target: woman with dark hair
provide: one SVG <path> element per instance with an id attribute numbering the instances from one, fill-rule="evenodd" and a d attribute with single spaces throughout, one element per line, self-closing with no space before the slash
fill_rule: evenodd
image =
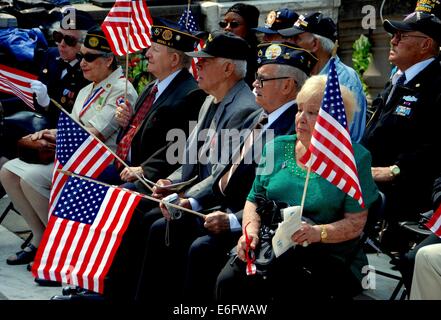
<path id="1" fill-rule="evenodd" d="M 245 80 L 252 89 L 252 84 L 255 79 L 255 72 L 257 71 L 256 54 L 256 50 L 258 42 L 255 32 L 251 29 L 258 26 L 258 21 L 260 12 L 255 6 L 242 3 L 237 3 L 228 9 L 224 17 L 224 19 L 219 22 L 219 25 L 222 29 L 233 33 L 247 41 L 251 49 L 247 63 L 247 72 Z"/>
<path id="2" fill-rule="evenodd" d="M 121 67 L 118 67 L 116 59 L 112 52 L 104 34 L 100 28 L 96 27 L 88 31 L 84 42 L 77 56 L 85 79 L 93 82 L 79 91 L 71 113 L 73 119 L 79 121 L 111 149 L 116 151 L 116 139 L 119 127 L 115 117 L 116 104 L 123 99 L 126 83 Z M 27 264 L 33 260 L 48 221 L 49 199 L 51 188 L 51 178 L 55 163 L 45 164 L 31 164 L 17 158 L 5 163 L 0 172 L 0 180 L 15 207 L 21 214 L 29 226 L 33 234 L 33 238 L 27 247 L 8 258 L 7 263 L 11 265 Z M 55 142 L 57 129 L 46 129 L 30 135 L 32 140 L 44 138 Z M 133 105 L 137 98 L 137 94 L 130 82 L 127 86 L 127 100 Z"/>

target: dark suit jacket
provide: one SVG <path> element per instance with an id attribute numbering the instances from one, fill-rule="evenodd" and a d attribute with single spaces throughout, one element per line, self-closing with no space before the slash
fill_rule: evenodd
<path id="1" fill-rule="evenodd" d="M 221 161 L 222 155 L 228 161 L 232 152 L 228 146 L 223 144 L 228 142 L 221 138 L 223 129 L 239 129 L 247 117 L 258 108 L 255 102 L 255 97 L 245 82 L 241 80 L 232 88 L 220 103 L 215 114 L 213 119 L 210 124 L 206 124 L 205 120 L 210 106 L 214 100 L 214 96 L 208 96 L 201 108 L 198 119 L 198 126 L 195 128 L 187 141 L 185 156 L 187 161 L 172 174 L 167 178 L 174 182 L 185 181 L 190 179 L 198 175 L 196 183 L 188 187 L 185 191 L 185 198 L 194 198 L 204 207 L 211 206 L 212 192 L 212 187 L 216 173 L 228 164 Z M 201 163 L 201 161 L 192 161 L 195 150 L 198 150 L 198 136 L 201 131 L 208 128 L 215 130 L 217 144 L 213 148 L 217 149 L 217 158 L 214 163 L 210 162 L 206 164 Z M 206 140 L 200 148 L 204 150 L 212 146 L 210 138 Z M 209 175 L 203 177 L 202 172 L 209 172 Z"/>
<path id="2" fill-rule="evenodd" d="M 67 70 L 67 74 L 62 78 L 60 79 L 64 67 L 62 67 L 59 61 L 59 53 L 57 48 L 51 48 L 44 52 L 38 63 L 43 67 L 40 69 L 39 80 L 47 85 L 49 97 L 61 104 L 65 110 L 69 112 L 71 111 L 75 102 L 78 92 L 91 82 L 84 78 L 80 65 L 80 61 L 77 61 L 75 65 Z M 51 102 L 47 110 L 46 110 L 39 106 L 35 98 L 34 99 L 34 104 L 37 110 L 48 118 L 50 128 L 56 128 L 60 110 Z"/>
<path id="3" fill-rule="evenodd" d="M 213 191 L 216 195 L 223 210 L 231 212 L 237 212 L 243 209 L 247 196 L 250 190 L 256 174 L 256 168 L 259 163 L 262 150 L 261 148 L 254 156 L 254 161 L 251 163 L 242 161 L 232 175 L 225 189 L 224 194 L 220 192 L 218 183 L 222 177 L 232 166 L 227 166 L 217 177 L 213 187 Z M 267 136 L 268 130 L 273 129 L 274 137 L 281 135 L 289 135 L 295 133 L 295 115 L 297 112 L 297 104 L 295 102 L 281 114 L 255 142 L 255 145 L 263 147 L 267 141 Z M 263 111 L 259 110 L 250 117 L 251 121 L 247 121 L 245 125 L 250 128 L 253 128 L 258 121 Z M 242 142 L 240 149 L 235 151 L 236 153 L 241 151 L 243 146 Z"/>
<path id="4" fill-rule="evenodd" d="M 167 149 L 172 142 L 166 140 L 167 133 L 173 129 L 179 129 L 184 131 L 188 137 L 189 131 L 189 120 L 196 120 L 200 108 L 206 96 L 204 92 L 200 90 L 193 76 L 186 69 L 182 69 L 176 76 L 154 103 L 151 108 L 138 131 L 133 138 L 131 146 L 131 165 L 136 166 L 142 166 L 143 170 L 144 176 L 150 180 L 155 181 L 166 176 L 176 169 L 179 164 L 171 164 L 167 162 L 166 155 Z M 152 82 L 144 91 L 138 99 L 135 108 L 135 112 L 138 110 L 153 87 Z M 127 131 L 127 129 L 120 133 L 117 141 L 118 143 Z"/>
<path id="5" fill-rule="evenodd" d="M 410 218 L 419 212 L 428 211 L 431 207 L 431 197 L 433 182 L 440 172 L 441 163 L 436 155 L 440 148 L 441 140 L 438 134 L 434 133 L 434 129 L 439 127 L 439 122 L 441 118 L 441 66 L 439 58 L 437 58 L 406 84 L 402 86 L 397 86 L 388 102 L 388 96 L 392 89 L 391 83 L 387 84 L 385 89 L 373 102 L 375 113 L 371 121 L 369 122 L 361 143 L 372 153 L 372 167 L 383 167 L 397 164 L 401 170 L 400 175 L 394 179 L 393 183 L 378 183 L 379 188 L 386 194 L 387 205 L 393 215 Z"/>

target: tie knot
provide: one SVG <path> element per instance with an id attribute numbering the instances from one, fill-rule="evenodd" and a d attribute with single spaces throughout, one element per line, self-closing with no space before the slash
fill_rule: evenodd
<path id="1" fill-rule="evenodd" d="M 261 115 L 259 119 L 258 124 L 260 124 L 262 126 L 266 125 L 268 122 L 268 115 L 264 113 L 264 114 Z"/>
<path id="2" fill-rule="evenodd" d="M 157 85 L 154 85 L 151 90 L 151 93 L 149 94 L 153 94 L 152 95 L 157 93 L 158 92 L 158 88 Z"/>
<path id="3" fill-rule="evenodd" d="M 60 58 L 59 61 L 59 63 L 61 70 L 68 69 L 72 68 L 72 67 L 69 62 L 67 62 Z"/>
<path id="4" fill-rule="evenodd" d="M 405 83 L 406 79 L 405 73 L 403 73 L 398 79 L 396 83 L 396 85 L 403 85 Z"/>

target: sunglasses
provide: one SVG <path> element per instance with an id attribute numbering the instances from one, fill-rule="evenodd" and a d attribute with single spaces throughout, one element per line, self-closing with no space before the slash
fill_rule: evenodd
<path id="1" fill-rule="evenodd" d="M 60 32 L 54 31 L 53 34 L 53 38 L 56 43 L 61 43 L 64 39 L 65 44 L 71 47 L 73 47 L 77 45 L 78 41 L 79 40 L 74 37 L 69 35 L 65 35 Z"/>
<path id="2" fill-rule="evenodd" d="M 105 53 L 96 54 L 92 53 L 86 53 L 84 54 L 80 52 L 76 54 L 76 57 L 80 62 L 83 58 L 86 62 L 90 63 L 94 61 L 98 58 L 103 57 L 107 56 L 106 55 Z"/>
<path id="3" fill-rule="evenodd" d="M 235 21 L 228 22 L 226 21 L 221 21 L 220 20 L 219 25 L 221 28 L 226 28 L 229 24 L 230 28 L 234 29 L 240 26 L 241 24 L 239 22 Z"/>

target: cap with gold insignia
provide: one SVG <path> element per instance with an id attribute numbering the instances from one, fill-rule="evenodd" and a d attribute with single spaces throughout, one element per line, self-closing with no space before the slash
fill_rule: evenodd
<path id="1" fill-rule="evenodd" d="M 96 50 L 104 52 L 111 52 L 111 49 L 109 44 L 104 33 L 100 27 L 96 26 L 88 30 L 84 42 L 84 46 L 87 48 Z"/>
<path id="2" fill-rule="evenodd" d="M 435 40 L 441 42 L 441 0 L 421 0 L 417 2 L 415 11 L 406 16 L 402 21 L 385 20 L 383 24 L 385 30 L 389 33 L 393 34 L 399 31 L 409 32 L 412 31 L 418 31 L 423 33 Z"/>
<path id="3" fill-rule="evenodd" d="M 419 0 L 416 5 L 415 12 L 422 12 L 432 14 L 436 16 L 441 19 L 441 0 Z"/>
<path id="4" fill-rule="evenodd" d="M 287 8 L 281 8 L 281 9 L 270 11 L 267 16 L 265 21 L 265 25 L 262 27 L 252 28 L 257 32 L 268 34 L 278 34 L 277 30 L 289 28 L 295 23 L 299 16 L 296 12 Z"/>
<path id="5" fill-rule="evenodd" d="M 309 75 L 312 69 L 318 60 L 313 54 L 306 50 L 302 48 L 296 47 L 289 43 L 285 42 L 271 42 L 269 43 L 263 43 L 258 45 L 257 52 L 257 61 L 259 67 L 266 64 L 278 64 L 289 65 L 297 68 L 305 72 L 305 74 Z"/>
<path id="6" fill-rule="evenodd" d="M 337 29 L 336 25 L 333 20 L 329 17 L 325 17 L 321 12 L 314 12 L 305 16 L 301 14 L 297 20 L 291 28 L 282 29 L 277 32 L 283 36 L 289 37 L 306 32 L 313 33 L 322 36 L 331 40 L 334 42 L 337 38 Z"/>
<path id="7" fill-rule="evenodd" d="M 153 23 L 151 30 L 151 41 L 185 52 L 194 50 L 197 46 L 200 40 L 189 31 L 176 23 L 172 21 L 160 18 L 154 18 Z"/>
<path id="8" fill-rule="evenodd" d="M 220 31 L 214 31 L 209 34 L 208 38 L 202 50 L 195 52 L 186 52 L 187 55 L 193 57 L 208 58 L 219 57 L 236 60 L 246 60 L 250 53 L 250 48 L 246 41 L 240 37 L 230 32 Z"/>

